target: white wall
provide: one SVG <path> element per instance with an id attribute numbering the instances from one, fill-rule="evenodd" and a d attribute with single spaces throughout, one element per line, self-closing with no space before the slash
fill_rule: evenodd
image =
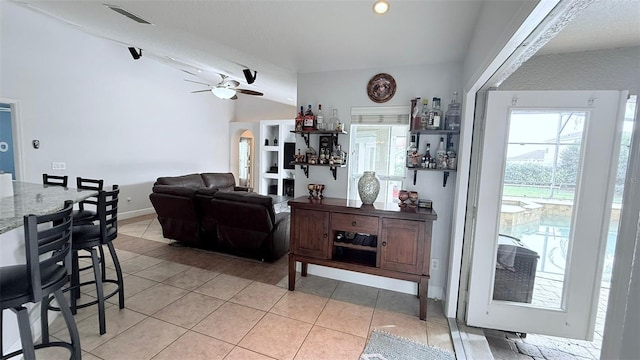
<path id="1" fill-rule="evenodd" d="M 532 57 L 500 85 L 500 90 L 525 90 L 529 89 L 540 90 L 629 90 L 630 94 L 638 94 L 638 88 L 640 84 L 640 47 L 599 50 L 570 53 L 542 55 Z"/>
<path id="2" fill-rule="evenodd" d="M 364 106 L 377 106 L 410 105 L 410 99 L 417 96 L 431 98 L 435 96 L 441 97 L 444 108 L 450 102 L 454 91 L 462 92 L 461 63 L 448 63 L 419 66 L 298 74 L 298 103 L 306 108 L 311 103 L 315 111 L 318 103 L 322 104 L 325 119 L 330 118 L 333 107 L 338 109 L 339 118 L 345 125 L 345 129 L 349 132 L 351 107 Z M 432 258 L 440 259 L 440 271 L 431 271 L 431 280 L 429 286 L 429 297 L 442 298 L 446 280 L 446 271 L 449 248 L 453 192 L 456 185 L 456 175 L 452 173 L 445 188 L 442 187 L 442 172 L 419 172 L 416 186 L 412 184 L 413 172 L 407 172 L 407 177 L 404 183 L 406 189 L 418 191 L 420 197 L 434 200 L 434 208 L 438 214 L 438 220 L 434 222 L 432 246 Z M 346 198 L 348 168 L 337 169 L 337 180 L 334 180 L 329 170 L 323 167 L 310 167 L 308 179 L 297 166 L 295 192 L 296 196 L 306 195 L 306 184 L 311 183 L 322 183 L 326 185 L 324 196 Z M 373 102 L 367 97 L 366 86 L 371 77 L 382 71 L 393 76 L 397 85 L 396 93 L 390 101 L 379 105 Z M 310 267 L 309 272 L 323 271 L 324 275 L 334 277 L 336 273 L 347 276 L 346 280 L 355 282 L 374 281 L 366 284 L 400 291 L 411 292 L 413 288 L 404 282 L 393 280 L 373 280 L 350 273 L 329 271 Z M 339 136 L 339 141 L 344 151 L 349 152 L 349 135 Z M 298 136 L 296 148 L 306 149 L 304 141 Z M 317 138 L 312 137 L 312 146 L 317 149 Z"/>
<path id="3" fill-rule="evenodd" d="M 229 160 L 229 169 L 238 180 L 239 162 L 239 151 L 238 144 L 241 134 L 246 130 L 250 131 L 253 136 L 252 159 L 252 184 L 254 191 L 258 192 L 260 161 L 259 143 L 256 142 L 260 139 L 260 120 L 294 119 L 296 115 L 296 111 L 294 106 L 279 103 L 267 100 L 257 96 L 239 95 L 237 101 L 235 101 L 235 116 L 234 121 L 230 123 L 229 134 L 230 141 Z"/>
<path id="4" fill-rule="evenodd" d="M 465 90 L 470 89 L 477 81 L 502 50 L 534 8 L 540 1 L 534 0 L 500 1 L 490 0 L 483 3 L 465 59 L 463 66 L 463 83 Z M 512 52 L 508 51 L 507 56 Z"/>
<path id="5" fill-rule="evenodd" d="M 229 122 L 234 116 L 234 104 L 205 94 L 191 94 L 192 86 L 183 81 L 183 72 L 145 57 L 134 61 L 125 47 L 82 32 L 66 24 L 8 1 L 1 1 L 1 32 L 0 97 L 18 100 L 22 135 L 18 140 L 22 144 L 25 167 L 24 181 L 41 182 L 43 172 L 104 179 L 107 184 L 120 184 L 122 199 L 131 198 L 132 202 L 120 201 L 121 212 L 134 212 L 152 208 L 148 199 L 152 184 L 158 176 L 177 175 L 203 171 L 224 172 L 229 171 Z M 66 171 L 51 171 L 51 161 L 66 162 Z M 32 139 L 40 139 L 41 147 L 36 150 L 31 145 Z"/>
<path id="6" fill-rule="evenodd" d="M 266 120 L 289 119 L 294 119 L 296 115 L 296 108 L 293 106 L 275 102 L 256 96 L 244 95 L 240 94 L 236 103 L 235 121 L 244 122 Z"/>

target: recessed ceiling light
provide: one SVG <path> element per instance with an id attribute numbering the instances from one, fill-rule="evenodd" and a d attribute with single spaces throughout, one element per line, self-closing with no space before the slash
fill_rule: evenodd
<path id="1" fill-rule="evenodd" d="M 387 0 L 378 0 L 374 3 L 373 8 L 374 12 L 377 14 L 385 14 L 389 9 L 389 4 Z"/>

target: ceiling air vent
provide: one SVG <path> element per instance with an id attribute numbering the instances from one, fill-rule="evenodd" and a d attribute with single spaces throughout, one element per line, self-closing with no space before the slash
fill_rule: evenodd
<path id="1" fill-rule="evenodd" d="M 153 24 L 149 22 L 136 15 L 131 13 L 124 9 L 118 6 L 111 5 L 105 4 L 105 6 L 118 13 L 132 20 L 142 24 L 150 24 L 152 25 Z"/>

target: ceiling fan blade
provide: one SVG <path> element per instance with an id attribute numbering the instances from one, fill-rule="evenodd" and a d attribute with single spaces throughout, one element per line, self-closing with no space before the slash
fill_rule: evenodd
<path id="1" fill-rule="evenodd" d="M 250 95 L 263 96 L 263 93 L 257 91 L 245 89 L 236 89 L 236 91 L 241 93 L 244 94 Z"/>
<path id="2" fill-rule="evenodd" d="M 211 92 L 211 90 L 209 89 L 205 89 L 207 90 L 200 90 L 190 92 L 192 93 L 196 93 L 207 92 Z"/>
<path id="3" fill-rule="evenodd" d="M 185 81 L 195 83 L 207 86 L 212 86 L 212 85 L 197 81 L 186 79 L 183 80 Z"/>

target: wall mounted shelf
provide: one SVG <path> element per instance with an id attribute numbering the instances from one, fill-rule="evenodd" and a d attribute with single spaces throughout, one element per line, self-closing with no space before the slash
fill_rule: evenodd
<path id="1" fill-rule="evenodd" d="M 439 130 L 414 130 L 410 131 L 410 135 L 416 135 L 416 144 L 419 148 L 420 136 L 421 134 L 428 135 L 442 135 L 446 136 L 446 144 L 445 146 L 447 149 L 454 148 L 452 141 L 452 136 L 461 134 L 459 130 Z M 413 185 L 416 185 L 417 179 L 417 175 L 418 171 L 432 171 L 443 172 L 443 187 L 446 187 L 447 182 L 450 172 L 456 172 L 456 169 L 437 169 L 417 168 L 413 168 L 407 167 L 407 169 L 414 171 L 413 180 Z"/>
<path id="2" fill-rule="evenodd" d="M 294 165 L 298 165 L 302 169 L 304 173 L 307 178 L 309 177 L 309 167 L 314 166 L 324 167 L 328 167 L 330 170 L 333 176 L 334 180 L 337 180 L 337 168 L 341 168 L 346 167 L 346 164 L 337 165 L 325 164 L 314 164 L 300 163 L 292 162 L 289 164 Z"/>
<path id="3" fill-rule="evenodd" d="M 337 141 L 337 136 L 340 135 L 345 135 L 348 133 L 344 131 L 335 131 L 337 130 L 332 131 L 312 130 L 306 131 L 302 130 L 304 131 L 291 131 L 291 132 L 296 134 L 300 134 L 303 138 L 307 147 L 309 147 L 310 141 L 309 143 L 310 135 L 313 134 L 323 135 L 326 134 L 331 135 L 336 137 L 336 143 Z"/>

